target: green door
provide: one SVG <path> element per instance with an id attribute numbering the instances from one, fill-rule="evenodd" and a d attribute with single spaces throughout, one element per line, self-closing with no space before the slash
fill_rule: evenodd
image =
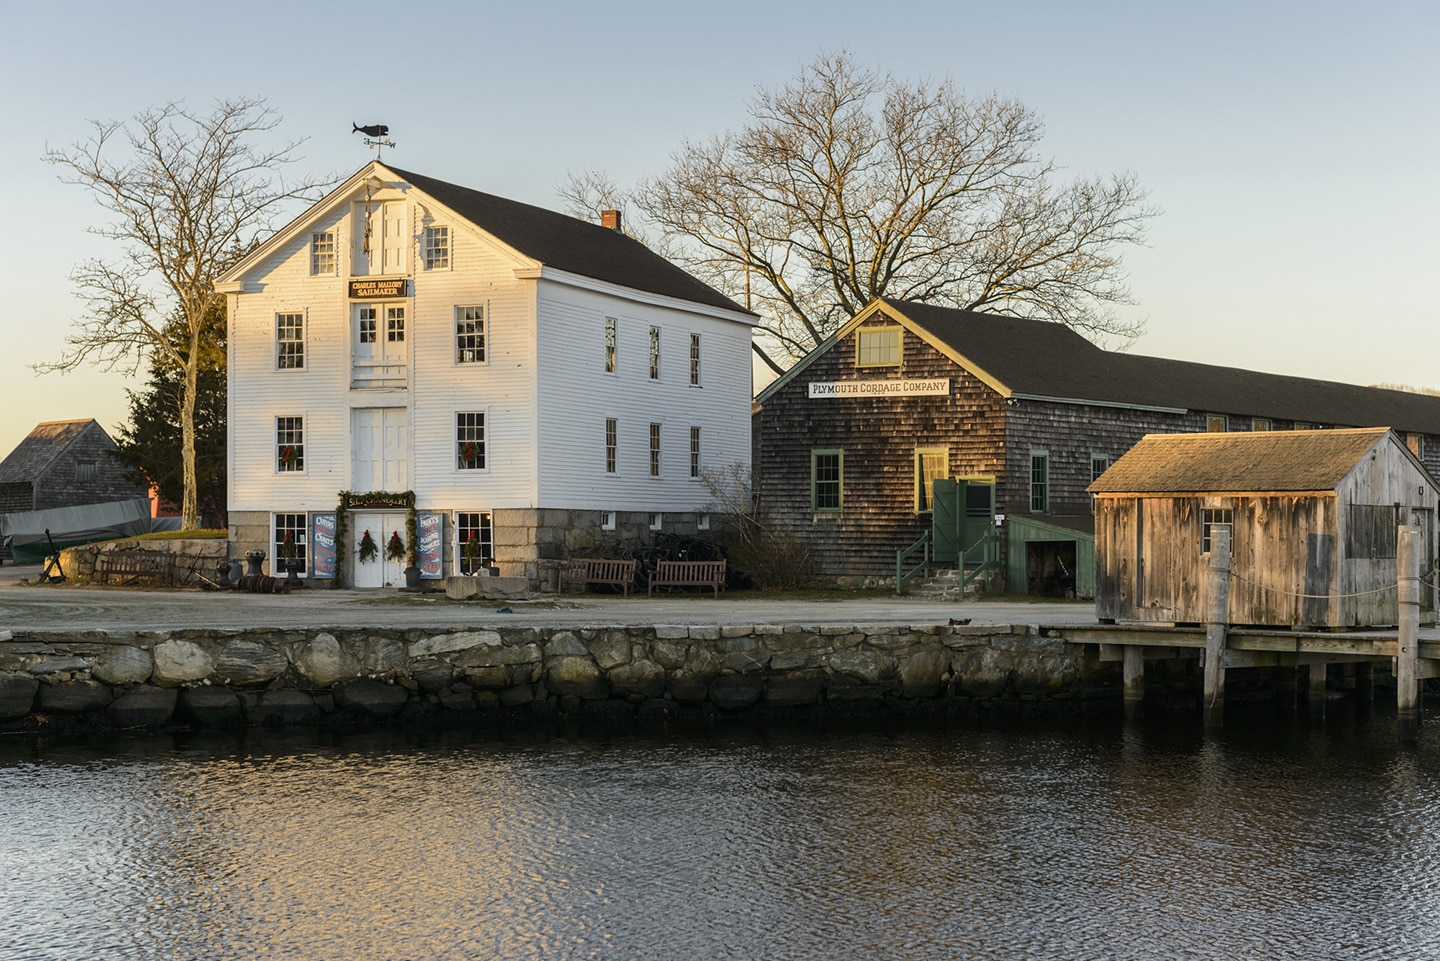
<path id="1" fill-rule="evenodd" d="M 965 531 L 965 482 L 948 479 L 935 479 L 933 483 L 932 510 L 932 560 L 937 564 L 952 566 L 956 564 L 963 548 L 962 541 Z"/>

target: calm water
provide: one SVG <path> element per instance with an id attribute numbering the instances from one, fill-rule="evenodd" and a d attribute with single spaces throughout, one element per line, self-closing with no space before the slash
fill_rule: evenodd
<path id="1" fill-rule="evenodd" d="M 231 741 L 158 739 L 88 747 L 0 743 L 0 959 L 481 959 L 1440 958 L 1440 721 L 1430 715 L 1418 746 L 1397 746 L 1392 717 L 1333 711 L 1329 722 L 1247 717 L 1209 739 L 1191 722 L 898 730 L 780 730 L 607 737 L 270 736 Z"/>

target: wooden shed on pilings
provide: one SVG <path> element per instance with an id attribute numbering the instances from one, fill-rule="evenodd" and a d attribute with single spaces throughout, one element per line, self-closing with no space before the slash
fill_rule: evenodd
<path id="1" fill-rule="evenodd" d="M 1229 624 L 1295 628 L 1346 628 L 1392 625 L 1398 622 L 1396 551 L 1398 527 L 1412 524 L 1421 530 L 1422 621 L 1435 622 L 1437 481 L 1388 427 L 1338 430 L 1147 435 L 1088 487 L 1095 499 L 1096 605 L 1101 622 L 1200 623 L 1207 620 L 1208 552 L 1216 525 L 1229 526 L 1232 546 L 1228 612 Z"/>

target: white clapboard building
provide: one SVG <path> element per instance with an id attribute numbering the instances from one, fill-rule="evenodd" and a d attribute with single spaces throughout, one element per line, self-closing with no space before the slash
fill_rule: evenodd
<path id="1" fill-rule="evenodd" d="M 371 162 L 227 272 L 216 284 L 229 303 L 229 518 L 238 551 L 264 550 L 272 559 L 294 554 L 304 576 L 367 588 L 398 584 L 415 539 L 421 576 L 435 578 L 471 571 L 490 558 L 504 575 L 544 579 L 553 560 L 606 537 L 704 530 L 710 498 L 700 473 L 750 459 L 751 333 L 756 317 L 617 229 L 591 223 L 376 163 Z M 397 541 L 408 556 L 388 557 Z"/>

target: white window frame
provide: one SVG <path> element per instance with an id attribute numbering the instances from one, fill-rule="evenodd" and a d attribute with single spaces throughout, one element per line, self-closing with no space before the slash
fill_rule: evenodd
<path id="1" fill-rule="evenodd" d="M 274 445 L 273 473 L 278 474 L 305 474 L 305 415 L 300 415 L 277 415 L 274 419 Z M 288 449 L 292 451 L 291 457 L 286 461 L 284 452 Z"/>
<path id="2" fill-rule="evenodd" d="M 697 531 L 709 531 L 711 528 L 711 519 L 709 513 L 704 513 L 697 516 Z"/>
<path id="3" fill-rule="evenodd" d="M 335 229 L 311 232 L 310 255 L 310 276 L 334 276 L 338 274 L 338 237 Z M 328 268 L 326 260 L 328 256 Z"/>
<path id="4" fill-rule="evenodd" d="M 422 259 L 425 271 L 451 270 L 453 258 L 451 244 L 451 233 L 446 225 L 437 224 L 424 226 L 422 237 Z"/>
<path id="5" fill-rule="evenodd" d="M 690 458 L 689 477 L 698 479 L 701 475 L 701 427 L 691 425 L 690 430 Z"/>
<path id="6" fill-rule="evenodd" d="M 457 473 L 477 473 L 489 471 L 490 455 L 488 440 L 488 428 L 489 424 L 488 407 L 477 410 L 456 411 L 453 421 L 454 429 L 454 452 L 455 458 L 453 470 Z M 465 444 L 479 444 L 478 457 L 480 462 L 478 466 L 467 466 L 472 458 L 464 458 Z M 479 432 L 478 440 L 472 436 L 462 436 L 462 433 L 476 429 L 474 424 L 461 424 L 461 417 L 480 417 L 478 428 Z"/>
<path id="7" fill-rule="evenodd" d="M 618 475 L 618 418 L 605 418 L 604 431 L 604 458 L 605 473 L 609 475 Z"/>
<path id="8" fill-rule="evenodd" d="M 659 531 L 663 529 L 663 513 L 659 512 L 652 512 L 649 516 L 649 531 Z"/>
<path id="9" fill-rule="evenodd" d="M 485 560 L 494 561 L 494 525 L 493 512 L 486 510 L 475 510 L 467 511 L 457 510 L 452 513 L 452 554 L 454 561 L 452 568 L 457 575 L 468 575 L 479 569 Z M 470 534 L 477 530 L 488 531 L 488 538 L 480 537 L 481 551 L 480 555 L 472 564 L 464 555 L 464 550 Z M 478 524 L 472 524 L 467 521 L 472 515 L 478 520 Z M 485 548 L 488 539 L 488 550 Z"/>
<path id="10" fill-rule="evenodd" d="M 308 350 L 307 338 L 308 334 L 308 322 L 307 311 L 303 310 L 278 310 L 274 316 L 274 336 L 275 340 L 274 369 L 278 371 L 302 371 L 306 369 Z M 298 337 L 283 337 L 286 330 L 298 330 Z M 287 364 L 287 359 L 295 361 Z M 287 345 L 294 345 L 288 350 Z"/>
<path id="11" fill-rule="evenodd" d="M 601 514 L 601 529 L 605 531 L 614 531 L 616 528 L 616 519 L 617 515 L 615 511 L 603 511 Z"/>
<path id="12" fill-rule="evenodd" d="M 662 474 L 663 461 L 662 456 L 662 424 L 652 421 L 649 426 L 648 437 L 648 454 L 649 458 L 648 465 L 649 476 L 653 478 L 660 478 Z"/>
<path id="13" fill-rule="evenodd" d="M 658 382 L 661 378 L 661 329 L 657 326 L 650 326 L 649 331 L 649 379 Z"/>
<path id="14" fill-rule="evenodd" d="M 454 306 L 455 349 L 453 359 L 456 366 L 488 366 L 488 333 L 486 316 L 488 304 L 462 304 Z M 479 346 L 462 346 L 463 338 L 478 338 Z M 478 317 L 463 316 L 468 311 L 478 311 Z M 472 329 L 462 331 L 462 325 L 472 325 Z M 478 325 L 478 331 L 473 329 L 473 325 Z"/>
<path id="15" fill-rule="evenodd" d="M 280 557 L 284 531 L 291 531 L 295 535 L 292 541 L 296 550 L 296 559 L 302 564 L 296 576 L 304 577 L 308 575 L 310 558 L 308 548 L 309 515 L 303 511 L 292 511 L 288 512 L 273 512 L 270 516 L 271 571 L 273 576 L 279 576 L 286 571 L 282 565 L 287 559 Z M 282 517 L 286 521 L 282 525 Z M 298 526 L 294 525 L 298 518 Z"/>
<path id="16" fill-rule="evenodd" d="M 689 384 L 693 387 L 701 387 L 701 335 L 697 333 L 690 333 L 690 363 Z"/>
<path id="17" fill-rule="evenodd" d="M 618 320 L 614 317 L 606 317 L 604 333 L 605 341 L 605 372 L 609 374 L 616 374 L 618 366 Z"/>

